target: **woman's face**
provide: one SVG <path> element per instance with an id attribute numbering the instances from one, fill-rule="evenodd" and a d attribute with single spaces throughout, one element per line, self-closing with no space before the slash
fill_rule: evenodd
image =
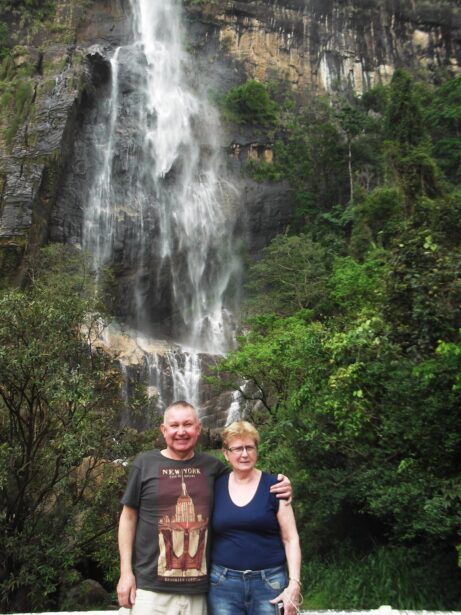
<path id="1" fill-rule="evenodd" d="M 232 467 L 233 470 L 242 471 L 247 471 L 254 468 L 257 460 L 257 445 L 251 437 L 236 437 L 228 443 L 227 448 L 224 452 L 225 457 Z"/>

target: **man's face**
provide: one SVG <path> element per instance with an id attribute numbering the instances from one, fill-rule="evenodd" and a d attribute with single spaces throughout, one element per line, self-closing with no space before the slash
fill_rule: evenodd
<path id="1" fill-rule="evenodd" d="M 194 410 L 191 408 L 180 406 L 175 406 L 167 411 L 164 421 L 160 428 L 166 442 L 167 449 L 171 458 L 178 459 L 186 459 L 192 456 L 201 431 L 201 425 Z"/>

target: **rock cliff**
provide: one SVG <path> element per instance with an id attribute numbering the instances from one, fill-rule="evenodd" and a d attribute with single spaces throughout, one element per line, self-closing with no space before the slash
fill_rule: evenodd
<path id="1" fill-rule="evenodd" d="M 216 0 L 209 2 L 188 1 L 185 5 L 189 45 L 197 60 L 197 75 L 222 91 L 250 76 L 261 80 L 284 78 L 299 92 L 351 89 L 359 94 L 379 82 L 388 80 L 397 66 L 409 67 L 430 79 L 437 79 L 441 72 L 459 72 L 461 65 L 461 8 L 456 1 L 396 0 L 256 0 Z M 26 113 L 20 111 L 14 103 L 4 104 L 0 120 L 0 260 L 4 274 L 18 272 L 23 257 L 49 238 L 52 218 L 52 239 L 79 242 L 81 213 L 78 201 L 79 183 L 85 175 L 84 165 L 73 145 L 80 137 L 82 125 L 92 111 L 95 100 L 102 96 L 109 77 L 108 59 L 117 45 L 128 35 L 127 16 L 130 10 L 129 0 L 58 0 L 55 18 L 36 32 L 15 26 L 17 16 L 11 15 L 10 39 L 15 72 L 29 66 Z M 246 182 L 243 191 L 244 209 L 249 214 L 251 243 L 256 251 L 289 222 L 290 213 L 283 187 L 263 186 Z M 250 130 L 250 134 L 228 133 L 222 146 L 246 151 L 264 145 Z M 56 199 L 68 174 L 75 178 L 65 195 L 66 204 L 56 208 Z M 18 128 L 4 137 L 15 121 Z M 17 79 L 12 85 L 17 89 L 20 83 Z"/>
<path id="2" fill-rule="evenodd" d="M 210 49 L 209 55 L 218 50 L 236 59 L 243 67 L 247 76 L 263 81 L 276 77 L 287 79 L 294 89 L 312 88 L 330 92 L 336 89 L 352 89 L 357 95 L 391 77 L 396 67 L 407 67 L 433 78 L 440 71 L 459 71 L 461 63 L 461 9 L 456 1 L 431 2 L 424 0 L 262 0 L 244 1 L 230 0 L 224 2 L 213 2 L 187 5 L 191 23 L 198 21 L 203 29 L 196 43 Z"/>

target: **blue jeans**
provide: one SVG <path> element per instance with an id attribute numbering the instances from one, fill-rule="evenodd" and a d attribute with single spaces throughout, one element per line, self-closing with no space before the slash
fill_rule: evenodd
<path id="1" fill-rule="evenodd" d="M 278 566 L 274 568 L 256 571 L 247 570 L 243 571 L 229 569 L 219 565 L 213 564 L 211 568 L 209 593 L 208 598 L 209 615 L 275 615 L 277 609 L 269 601 L 279 595 L 288 584 L 288 580 L 285 566 Z"/>

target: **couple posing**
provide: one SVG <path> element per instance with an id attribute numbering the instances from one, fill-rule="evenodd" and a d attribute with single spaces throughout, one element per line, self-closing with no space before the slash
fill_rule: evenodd
<path id="1" fill-rule="evenodd" d="M 194 451 L 201 429 L 196 409 L 186 401 L 177 401 L 166 409 L 161 430 L 167 446 L 161 451 L 151 451 L 140 454 L 133 463 L 123 497 L 119 528 L 120 576 L 117 591 L 120 606 L 131 609 L 131 615 L 207 615 L 207 593 L 209 615 L 275 615 L 279 603 L 283 603 L 285 615 L 295 615 L 299 601 L 301 554 L 292 505 L 277 498 L 291 497 L 291 485 L 285 477 L 280 483 L 275 476 L 261 472 L 256 467 L 259 433 L 249 422 L 241 421 L 232 424 L 223 431 L 223 450 L 232 470 L 215 457 Z"/>

